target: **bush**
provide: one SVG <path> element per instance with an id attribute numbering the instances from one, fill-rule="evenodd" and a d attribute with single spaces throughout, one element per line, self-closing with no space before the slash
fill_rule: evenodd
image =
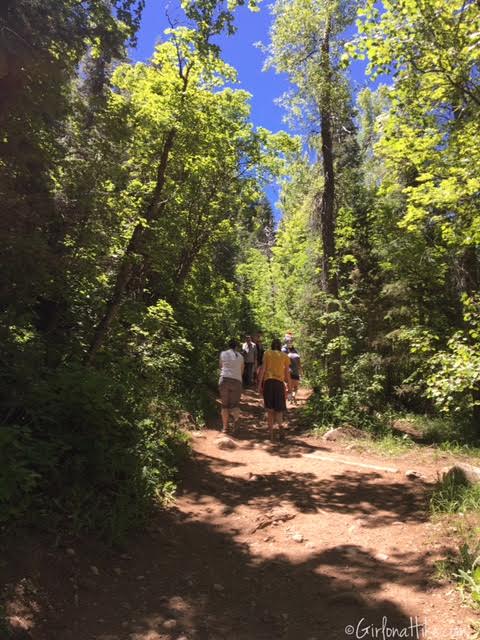
<path id="1" fill-rule="evenodd" d="M 0 472 L 0 494 L 2 522 L 6 523 L 27 516 L 30 522 L 51 527 L 66 526 L 74 531 L 93 530 L 112 541 L 119 541 L 129 529 L 142 523 L 155 500 L 169 499 L 174 491 L 176 463 L 186 446 L 185 438 L 175 427 L 176 414 L 159 403 L 146 405 L 146 397 L 134 394 L 134 389 L 112 375 L 79 365 L 68 365 L 36 382 L 25 397 L 22 423 L 3 428 L 0 437 L 1 456 L 5 459 Z"/>

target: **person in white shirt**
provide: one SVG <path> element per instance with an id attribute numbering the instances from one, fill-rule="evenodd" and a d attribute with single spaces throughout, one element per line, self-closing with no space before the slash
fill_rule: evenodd
<path id="1" fill-rule="evenodd" d="M 222 408 L 221 411 L 223 432 L 227 434 L 228 430 L 229 415 L 232 414 L 233 424 L 233 432 L 235 432 L 237 427 L 237 422 L 240 414 L 239 407 L 242 391 L 242 378 L 244 370 L 244 359 L 240 353 L 238 353 L 239 343 L 235 340 L 231 340 L 228 345 L 228 349 L 221 352 L 219 362 L 220 371 L 219 390 Z"/>

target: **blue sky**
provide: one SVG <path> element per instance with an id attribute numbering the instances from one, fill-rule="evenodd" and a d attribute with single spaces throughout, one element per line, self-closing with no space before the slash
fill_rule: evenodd
<path id="1" fill-rule="evenodd" d="M 286 75 L 276 74 L 273 70 L 263 71 L 265 54 L 253 44 L 260 41 L 267 43 L 269 39 L 269 30 L 271 22 L 271 14 L 268 7 L 270 0 L 263 0 L 260 12 L 253 13 L 245 7 L 240 7 L 236 12 L 236 20 L 237 32 L 231 37 L 224 36 L 219 39 L 223 59 L 237 69 L 241 88 L 251 92 L 252 120 L 255 125 L 265 127 L 273 131 L 288 130 L 287 125 L 282 121 L 284 114 L 283 110 L 275 104 L 275 99 L 281 96 L 288 88 L 288 80 Z M 155 44 L 169 25 L 166 14 L 167 8 L 171 19 L 181 19 L 182 13 L 178 8 L 179 0 L 147 0 L 140 29 L 137 48 L 130 52 L 132 60 L 147 60 L 152 54 Z M 366 82 L 363 64 L 356 62 L 352 69 L 352 82 L 354 87 L 363 86 Z M 273 205 L 277 197 L 274 185 L 266 190 L 269 198 Z"/>
<path id="2" fill-rule="evenodd" d="M 252 121 L 259 126 L 263 126 L 275 131 L 286 127 L 282 122 L 282 109 L 274 104 L 274 100 L 282 94 L 288 86 L 286 76 L 277 75 L 274 71 L 262 72 L 264 61 L 264 53 L 253 45 L 259 41 L 267 42 L 271 15 L 265 2 L 260 12 L 253 13 L 245 7 L 240 7 L 236 12 L 236 21 L 237 31 L 235 35 L 221 37 L 218 42 L 221 47 L 223 59 L 237 69 L 241 88 L 252 93 Z M 169 16 L 181 16 L 181 12 L 175 10 L 177 2 L 166 3 L 162 0 L 147 0 L 136 50 L 130 52 L 133 60 L 145 60 L 149 58 L 153 50 L 155 43 L 169 25 L 165 14 L 167 5 L 170 4 Z"/>

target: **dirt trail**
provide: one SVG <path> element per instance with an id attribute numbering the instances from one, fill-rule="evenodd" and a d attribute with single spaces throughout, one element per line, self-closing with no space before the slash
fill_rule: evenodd
<path id="1" fill-rule="evenodd" d="M 208 430 L 194 439 L 194 456 L 184 471 L 185 479 L 174 507 L 158 515 L 149 532 L 136 539 L 122 556 L 98 547 L 65 549 L 63 554 L 51 554 L 49 575 L 43 577 L 42 589 L 49 593 L 50 611 L 38 612 L 29 636 L 35 640 L 332 640 L 351 638 L 426 638 L 430 640 L 468 639 L 471 632 L 469 622 L 475 618 L 451 585 L 439 584 L 432 579 L 434 559 L 446 551 L 438 541 L 436 526 L 429 522 L 425 506 L 438 469 L 444 462 L 423 461 L 420 470 L 426 478 L 409 481 L 404 471 L 412 466 L 412 459 L 387 460 L 289 433 L 285 444 L 267 442 L 262 411 L 254 393 L 248 393 L 244 398 L 242 427 L 234 450 L 220 450 L 217 445 L 218 431 Z M 373 470 L 355 464 L 396 467 L 399 473 Z M 45 551 L 38 549 L 37 567 L 45 565 Z M 29 620 L 26 612 L 18 609 L 19 620 Z"/>

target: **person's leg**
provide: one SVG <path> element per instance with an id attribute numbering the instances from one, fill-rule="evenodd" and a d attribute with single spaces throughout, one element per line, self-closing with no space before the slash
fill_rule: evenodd
<path id="1" fill-rule="evenodd" d="M 232 416 L 233 423 L 232 428 L 233 433 L 235 433 L 237 429 L 238 420 L 240 415 L 240 410 L 238 406 L 233 408 L 232 408 L 230 412 Z"/>
<path id="2" fill-rule="evenodd" d="M 224 379 L 220 382 L 219 389 L 221 404 L 222 432 L 226 433 L 228 429 L 229 410 L 228 408 L 229 404 L 229 400 L 228 381 Z"/>
<path id="3" fill-rule="evenodd" d="M 222 407 L 221 411 L 222 421 L 222 431 L 225 433 L 229 432 L 228 431 L 229 410 L 227 407 Z"/>
<path id="4" fill-rule="evenodd" d="M 240 416 L 240 410 L 239 405 L 241 400 L 242 390 L 242 384 L 240 381 L 232 380 L 230 383 L 230 414 L 232 415 L 233 423 L 233 432 L 237 431 L 237 426 L 238 420 Z"/>
<path id="5" fill-rule="evenodd" d="M 279 439 L 283 439 L 283 412 L 281 411 L 276 411 L 275 414 L 275 421 L 278 427 L 279 435 Z"/>
<path id="6" fill-rule="evenodd" d="M 273 437 L 274 419 L 275 414 L 274 410 L 268 409 L 267 410 L 267 421 L 269 432 L 269 436 L 272 441 L 273 441 Z"/>
<path id="7" fill-rule="evenodd" d="M 295 405 L 297 404 L 297 400 L 296 398 L 298 390 L 299 382 L 297 379 L 292 379 L 291 384 L 292 382 L 292 400 Z"/>

